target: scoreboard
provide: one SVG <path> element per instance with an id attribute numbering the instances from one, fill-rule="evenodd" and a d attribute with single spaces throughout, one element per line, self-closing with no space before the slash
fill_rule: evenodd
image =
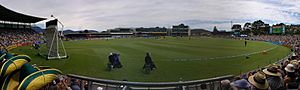
<path id="1" fill-rule="evenodd" d="M 277 26 L 272 26 L 270 30 L 270 33 L 273 34 L 284 34 L 285 32 L 285 26 L 283 25 L 279 25 Z"/>

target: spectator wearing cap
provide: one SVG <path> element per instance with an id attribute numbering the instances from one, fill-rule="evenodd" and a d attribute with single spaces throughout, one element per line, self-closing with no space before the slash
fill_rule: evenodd
<path id="1" fill-rule="evenodd" d="M 296 53 L 294 52 L 293 51 L 291 59 L 296 59 L 297 57 Z"/>
<path id="2" fill-rule="evenodd" d="M 271 89 L 272 90 L 284 90 L 285 88 L 284 81 L 281 74 L 278 70 L 278 67 L 274 65 L 270 65 L 270 66 L 263 70 L 263 73 L 266 75 L 267 79 L 268 82 Z"/>
<path id="3" fill-rule="evenodd" d="M 251 89 L 254 90 L 270 90 L 270 88 L 267 80 L 265 74 L 262 73 L 262 72 L 258 72 L 248 78 L 248 82 L 249 81 L 251 85 Z"/>
<path id="4" fill-rule="evenodd" d="M 295 73 L 295 66 L 292 64 L 288 64 L 285 68 L 285 70 L 287 74 L 285 77 L 285 79 L 284 79 L 287 89 L 297 89 L 299 86 L 299 81 L 297 79 L 297 75 Z"/>
<path id="5" fill-rule="evenodd" d="M 281 74 L 281 78 L 283 78 L 285 75 L 285 73 L 283 69 L 285 68 L 282 68 L 282 64 L 274 64 L 276 63 L 269 65 L 272 66 L 276 67 L 278 72 Z"/>
<path id="6" fill-rule="evenodd" d="M 285 72 L 285 75 L 286 73 L 285 79 L 289 79 L 289 80 L 297 78 L 296 77 L 295 72 L 295 68 L 293 64 L 289 64 L 284 68 Z"/>
<path id="7" fill-rule="evenodd" d="M 297 75 L 299 75 L 299 62 L 297 60 L 293 60 L 289 62 L 291 63 L 290 64 L 294 65 L 295 73 Z"/>
<path id="8" fill-rule="evenodd" d="M 295 80 L 296 76 L 294 72 L 295 72 L 294 65 L 293 64 L 289 64 L 285 66 L 284 71 L 285 69 L 285 74 L 286 74 L 284 78 L 284 81 L 286 85 L 287 88 L 289 84 L 289 83 L 293 82 Z"/>

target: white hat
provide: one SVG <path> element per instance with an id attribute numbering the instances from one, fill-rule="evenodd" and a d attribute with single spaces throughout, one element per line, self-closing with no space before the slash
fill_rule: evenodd
<path id="1" fill-rule="evenodd" d="M 293 64 L 289 64 L 285 67 L 285 71 L 290 72 L 294 72 L 295 71 L 294 66 Z"/>
<path id="2" fill-rule="evenodd" d="M 296 55 L 293 51 L 292 56 L 296 56 Z"/>
<path id="3" fill-rule="evenodd" d="M 56 85 L 57 84 L 55 80 L 53 80 L 53 84 Z"/>
<path id="4" fill-rule="evenodd" d="M 101 87 L 97 87 L 97 90 L 103 90 L 103 88 Z"/>

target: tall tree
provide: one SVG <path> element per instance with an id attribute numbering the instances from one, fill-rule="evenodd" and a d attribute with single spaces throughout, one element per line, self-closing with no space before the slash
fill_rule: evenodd
<path id="1" fill-rule="evenodd" d="M 89 33 L 89 31 L 88 30 L 84 30 L 84 33 Z"/>
<path id="2" fill-rule="evenodd" d="M 262 34 L 263 34 L 265 30 L 263 30 L 264 28 L 265 23 L 261 20 L 256 20 L 258 21 L 254 21 L 252 24 L 252 27 L 251 25 L 253 32 L 252 30 L 253 34 L 257 35 Z"/>
<path id="3" fill-rule="evenodd" d="M 251 28 L 251 23 L 248 22 L 244 24 L 243 28 L 244 32 L 245 30 L 249 30 L 250 32 Z"/>
<path id="4" fill-rule="evenodd" d="M 265 23 L 261 20 L 256 20 L 258 21 L 254 21 L 252 24 L 252 28 L 254 28 L 256 30 L 263 26 Z"/>

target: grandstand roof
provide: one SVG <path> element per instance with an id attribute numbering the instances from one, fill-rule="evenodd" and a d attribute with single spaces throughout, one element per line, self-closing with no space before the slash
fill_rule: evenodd
<path id="1" fill-rule="evenodd" d="M 3 21 L 19 22 L 26 23 L 35 23 L 46 19 L 47 18 L 43 18 L 32 16 L 27 15 L 13 11 L 1 5 L 0 6 L 0 20 Z"/>

